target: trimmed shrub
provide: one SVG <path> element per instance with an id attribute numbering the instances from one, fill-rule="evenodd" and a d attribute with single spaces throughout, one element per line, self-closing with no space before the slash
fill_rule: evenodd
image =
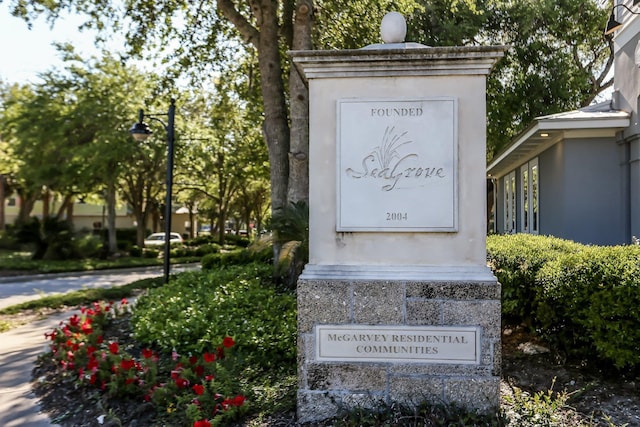
<path id="1" fill-rule="evenodd" d="M 144 248 L 142 252 L 142 256 L 145 258 L 149 258 L 150 259 L 159 257 L 160 252 L 158 249 L 148 248 Z"/>
<path id="2" fill-rule="evenodd" d="M 220 252 L 220 247 L 218 244 L 214 243 L 206 243 L 197 247 L 194 252 L 196 256 L 203 256 L 207 254 L 218 253 Z"/>
<path id="3" fill-rule="evenodd" d="M 607 247 L 587 246 L 556 238 L 520 234 L 522 235 L 488 236 L 488 261 L 502 285 L 503 293 L 503 314 L 512 320 L 525 322 L 539 333 L 556 350 L 575 360 L 588 361 L 607 367 L 622 369 L 640 369 L 640 354 L 638 347 L 640 336 L 640 245 Z"/>
<path id="4" fill-rule="evenodd" d="M 87 234 L 80 238 L 76 239 L 75 244 L 78 251 L 81 256 L 85 258 L 98 258 L 102 255 L 104 245 L 102 239 L 98 236 Z"/>
<path id="5" fill-rule="evenodd" d="M 225 234 L 225 243 L 245 248 L 249 246 L 251 242 L 249 238 L 233 234 Z"/>
<path id="6" fill-rule="evenodd" d="M 640 247 L 635 246 L 585 247 L 579 252 L 563 255 L 545 265 L 538 274 L 537 283 L 541 291 L 538 297 L 538 308 L 535 313 L 541 330 L 547 339 L 574 356 L 591 358 L 596 354 L 598 359 L 612 364 L 617 368 L 640 367 L 640 353 L 637 346 L 640 340 Z"/>
<path id="7" fill-rule="evenodd" d="M 210 235 L 202 235 L 196 237 L 192 239 L 187 242 L 189 245 L 199 246 L 200 245 L 204 245 L 212 243 L 218 243 L 216 236 Z"/>
<path id="8" fill-rule="evenodd" d="M 510 235 L 490 235 L 487 239 L 488 262 L 502 286 L 502 314 L 512 320 L 524 322 L 531 326 L 531 315 L 536 297 L 535 279 L 538 272 L 546 263 L 565 253 L 575 253 L 584 246 L 577 243 L 552 237 L 541 236 L 526 234 L 514 234 Z"/>
<path id="9" fill-rule="evenodd" d="M 142 257 L 143 253 L 143 249 L 136 245 L 133 245 L 130 250 L 129 252 L 129 256 L 134 257 Z"/>
<path id="10" fill-rule="evenodd" d="M 209 270 L 216 269 L 222 266 L 239 265 L 255 262 L 263 263 L 272 265 L 273 261 L 273 248 L 270 246 L 252 246 L 245 249 L 239 249 L 223 252 L 204 255 L 201 260 L 202 270 Z"/>

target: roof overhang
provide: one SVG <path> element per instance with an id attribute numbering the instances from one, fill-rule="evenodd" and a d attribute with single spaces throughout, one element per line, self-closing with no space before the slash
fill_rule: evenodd
<path id="1" fill-rule="evenodd" d="M 555 144 L 565 139 L 586 138 L 614 138 L 616 133 L 628 127 L 630 123 L 630 114 L 622 111 L 593 112 L 581 110 L 574 111 L 536 118 L 530 126 L 512 140 L 511 144 L 505 150 L 494 157 L 487 167 L 487 175 L 494 178 L 499 178 L 536 156 Z"/>

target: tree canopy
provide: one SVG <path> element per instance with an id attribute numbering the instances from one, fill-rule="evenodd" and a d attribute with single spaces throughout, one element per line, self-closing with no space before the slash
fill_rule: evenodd
<path id="1" fill-rule="evenodd" d="M 246 110 L 240 113 L 245 123 L 253 123 L 240 132 L 220 133 L 234 118 L 236 109 L 225 107 L 223 96 L 199 112 L 214 122 L 222 115 L 229 115 L 211 136 L 218 157 L 222 146 L 263 139 L 268 152 L 272 211 L 280 210 L 291 201 L 305 200 L 308 192 L 306 123 L 307 93 L 297 74 L 291 71 L 285 54 L 288 49 L 332 49 L 357 48 L 379 41 L 379 23 L 386 12 L 396 9 L 407 16 L 410 40 L 432 46 L 505 44 L 512 46 L 505 58 L 499 62 L 488 82 L 488 156 L 498 152 L 535 117 L 586 105 L 611 84 L 612 42 L 602 37 L 602 28 L 608 13 L 596 0 L 373 0 L 351 2 L 337 2 L 321 0 L 224 0 L 193 2 L 182 0 L 171 1 L 129 0 L 114 2 L 107 0 L 67 0 L 58 2 L 10 0 L 15 14 L 29 20 L 42 13 L 52 21 L 63 11 L 79 12 L 87 17 L 86 25 L 103 30 L 103 37 L 108 37 L 110 31 L 123 31 L 129 44 L 129 52 L 120 55 L 119 61 L 126 63 L 130 57 L 140 57 L 150 50 L 163 69 L 165 81 L 149 81 L 150 86 L 173 88 L 179 76 L 191 76 L 190 85 L 198 90 L 213 87 L 217 95 L 229 92 L 229 99 Z M 50 136 L 59 141 L 72 136 L 75 148 L 85 147 L 87 137 L 99 131 L 77 122 L 72 135 L 60 130 Z M 33 102 L 40 99 L 62 100 L 72 92 L 54 85 L 43 93 L 23 94 Z M 50 148 L 78 169 L 69 168 L 70 176 L 81 174 L 85 165 L 73 156 L 79 150 L 67 150 L 68 146 Z M 66 103 L 58 101 L 48 109 L 46 120 L 57 128 L 66 113 Z M 24 129 L 24 146 L 42 138 L 41 128 Z M 98 103 L 103 92 L 93 89 L 83 94 Z M 60 181 L 51 183 L 61 189 L 72 182 L 59 175 Z M 52 169 L 44 168 L 36 173 L 52 176 L 59 174 Z M 123 107 L 136 111 L 132 104 L 122 102 Z M 231 69 L 235 77 L 227 81 Z M 260 121 L 260 136 L 255 132 Z"/>

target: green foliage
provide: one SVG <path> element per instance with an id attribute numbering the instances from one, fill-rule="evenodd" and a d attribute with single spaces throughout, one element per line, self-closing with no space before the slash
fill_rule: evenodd
<path id="1" fill-rule="evenodd" d="M 248 238 L 239 235 L 231 234 L 225 234 L 225 243 L 245 248 L 249 246 L 251 242 Z"/>
<path id="2" fill-rule="evenodd" d="M 195 254 L 199 256 L 203 256 L 208 254 L 212 254 L 219 253 L 220 251 L 220 245 L 219 245 L 215 243 L 206 243 L 197 247 L 196 251 L 195 249 Z"/>
<path id="3" fill-rule="evenodd" d="M 143 256 L 143 249 L 136 245 L 134 245 L 130 248 L 129 252 L 129 256 L 134 257 L 139 257 Z"/>
<path id="4" fill-rule="evenodd" d="M 532 395 L 516 387 L 511 387 L 512 394 L 505 396 L 506 409 L 504 408 L 509 417 L 510 425 L 516 425 L 520 427 L 554 426 L 563 425 L 564 417 L 562 411 L 567 408 L 567 403 L 569 396 L 567 392 L 557 393 L 553 392 L 553 384 L 549 390 L 536 392 Z"/>
<path id="5" fill-rule="evenodd" d="M 504 147 L 514 135 L 526 128 L 534 118 L 589 105 L 598 93 L 612 85 L 612 80 L 608 74 L 611 70 L 613 48 L 601 34 L 609 10 L 600 6 L 596 0 L 562 0 L 558 1 L 483 1 L 487 12 L 487 23 L 480 35 L 491 44 L 502 44 L 511 46 L 509 52 L 499 62 L 488 79 L 488 154 L 490 158 Z"/>
<path id="6" fill-rule="evenodd" d="M 208 244 L 217 243 L 218 243 L 216 237 L 211 235 L 202 235 L 194 238 L 187 242 L 187 244 L 191 245 L 200 246 Z"/>
<path id="7" fill-rule="evenodd" d="M 33 255 L 33 259 L 58 260 L 77 259 L 82 258 L 75 245 L 72 224 L 66 221 L 61 221 L 54 217 L 45 217 L 42 221 L 35 216 L 26 221 L 16 224 L 16 238 L 19 243 L 33 244 L 35 248 Z"/>
<path id="8" fill-rule="evenodd" d="M 358 49 L 370 44 L 381 43 L 379 32 L 381 20 L 387 12 L 394 10 L 409 16 L 413 15 L 416 11 L 424 10 L 421 6 L 422 1 L 410 0 L 389 0 L 340 2 L 319 0 L 317 2 L 316 17 L 317 23 L 314 27 L 314 42 L 319 49 Z"/>
<path id="9" fill-rule="evenodd" d="M 144 258 L 151 259 L 156 259 L 158 258 L 160 254 L 160 250 L 153 248 L 144 248 L 142 251 L 142 255 Z"/>
<path id="10" fill-rule="evenodd" d="M 212 346 L 223 336 L 232 336 L 237 344 L 237 354 L 245 366 L 258 370 L 270 370 L 295 364 L 296 316 L 295 296 L 288 294 L 278 294 L 271 283 L 272 268 L 264 263 L 221 268 L 216 270 L 181 274 L 168 286 L 154 290 L 139 299 L 132 319 L 136 339 L 142 343 L 166 350 L 176 349 L 180 353 L 212 350 Z"/>
<path id="11" fill-rule="evenodd" d="M 568 356 L 622 369 L 640 369 L 640 355 L 636 349 L 640 338 L 640 247 L 636 245 L 608 247 L 587 246 L 550 237 L 527 235 L 496 236 L 488 237 L 488 256 L 490 264 L 503 287 L 503 312 L 514 320 L 523 320 L 538 331 L 558 351 L 563 352 Z"/>
<path id="12" fill-rule="evenodd" d="M 251 248 L 240 248 L 229 251 L 208 254 L 203 256 L 201 260 L 202 268 L 204 270 L 212 270 L 224 266 L 247 264 L 253 262 L 270 263 L 273 259 L 273 252 L 271 247 L 259 249 L 258 251 Z"/>
<path id="13" fill-rule="evenodd" d="M 5 249 L 14 250 L 19 248 L 19 245 L 14 235 L 11 233 L 5 231 L 5 232 L 0 231 L 0 249 Z"/>
<path id="14" fill-rule="evenodd" d="M 304 200 L 299 202 L 291 203 L 281 210 L 275 213 L 272 218 L 271 227 L 275 232 L 274 237 L 278 243 L 283 244 L 290 241 L 296 241 L 301 242 L 303 250 L 304 259 L 308 261 L 309 239 L 309 209 L 308 205 Z"/>
<path id="15" fill-rule="evenodd" d="M 582 246 L 573 242 L 552 237 L 543 237 L 522 233 L 524 234 L 501 235 L 491 235 L 487 237 L 488 262 L 502 286 L 502 313 L 509 318 L 529 323 L 536 297 L 535 279 L 538 272 L 546 263 L 564 253 L 577 251 Z"/>
<path id="16" fill-rule="evenodd" d="M 99 258 L 103 253 L 104 247 L 104 243 L 100 237 L 95 235 L 88 234 L 76 239 L 75 243 L 77 251 L 85 258 Z"/>
<path id="17" fill-rule="evenodd" d="M 281 249 L 277 265 L 276 275 L 280 277 L 283 283 L 290 288 L 295 288 L 297 280 L 309 258 L 309 209 L 308 204 L 304 201 L 300 201 L 295 203 L 291 203 L 281 210 L 275 213 L 272 218 L 271 226 L 274 231 L 274 240 L 281 245 Z"/>
<path id="18" fill-rule="evenodd" d="M 611 363 L 618 369 L 640 367 L 640 355 L 637 344 L 640 340 L 640 257 L 640 247 L 632 245 L 609 247 L 586 247 L 578 253 L 566 254 L 550 262 L 542 268 L 537 278 L 537 282 L 542 291 L 539 301 L 539 316 L 540 326 L 549 340 L 564 346 L 567 352 L 586 358 L 592 358 L 594 353 L 598 359 Z"/>

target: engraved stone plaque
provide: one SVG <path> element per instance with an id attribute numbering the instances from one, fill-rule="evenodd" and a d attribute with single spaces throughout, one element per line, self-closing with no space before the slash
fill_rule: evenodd
<path id="1" fill-rule="evenodd" d="M 452 232 L 457 231 L 457 100 L 453 98 L 430 98 L 401 100 L 375 99 L 357 100 L 343 99 L 337 101 L 337 158 L 337 231 L 399 231 Z"/>
<path id="2" fill-rule="evenodd" d="M 388 361 L 452 364 L 480 364 L 480 351 L 480 328 L 475 326 L 470 327 L 422 326 L 376 326 L 354 325 L 318 325 L 315 332 L 317 361 L 373 362 Z"/>

